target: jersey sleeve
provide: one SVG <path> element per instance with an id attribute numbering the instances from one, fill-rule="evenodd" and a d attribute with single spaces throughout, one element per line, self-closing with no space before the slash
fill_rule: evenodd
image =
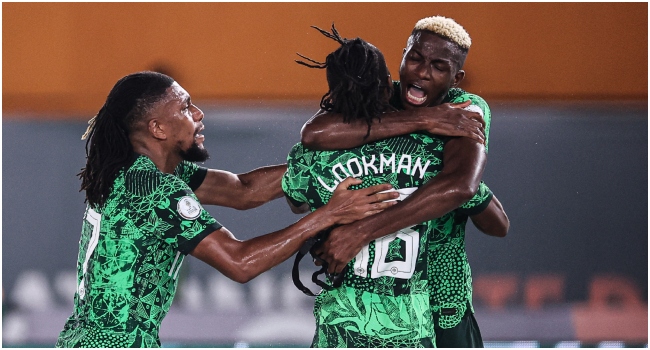
<path id="1" fill-rule="evenodd" d="M 302 162 L 302 157 L 305 151 L 304 147 L 301 143 L 297 143 L 291 150 L 287 158 L 287 170 L 283 176 L 282 181 L 282 188 L 284 193 L 287 198 L 294 206 L 299 207 L 305 203 L 309 203 L 306 195 L 306 191 L 308 187 L 309 181 L 308 167 Z"/>
<path id="2" fill-rule="evenodd" d="M 196 191 L 200 186 L 204 180 L 207 174 L 208 169 L 204 167 L 198 166 L 197 164 L 187 161 L 183 161 L 175 168 L 174 174 L 178 177 L 189 186 L 192 191 Z"/>
<path id="3" fill-rule="evenodd" d="M 493 196 L 493 193 L 483 181 L 480 182 L 479 188 L 476 194 L 467 202 L 460 206 L 457 210 L 465 215 L 470 216 L 478 214 L 485 210 L 489 204 Z"/>
<path id="4" fill-rule="evenodd" d="M 152 224 L 156 226 L 158 232 L 166 242 L 182 253 L 188 255 L 200 241 L 212 232 L 223 227 L 202 206 L 195 195 L 186 183 L 176 176 L 170 175 L 161 180 L 165 191 L 160 193 L 157 203 L 153 207 L 152 221 L 156 220 Z"/>
<path id="5" fill-rule="evenodd" d="M 464 90 L 458 89 L 451 89 L 450 91 L 449 95 L 451 103 L 460 103 L 471 99 L 472 104 L 468 107 L 466 109 L 477 112 L 482 115 L 485 122 L 485 137 L 486 145 L 485 143 L 486 152 L 488 151 L 488 147 L 489 135 L 491 120 L 491 112 L 489 106 L 485 100 L 481 97 L 477 95 L 463 91 Z M 455 91 L 451 91 L 452 90 L 457 90 Z"/>

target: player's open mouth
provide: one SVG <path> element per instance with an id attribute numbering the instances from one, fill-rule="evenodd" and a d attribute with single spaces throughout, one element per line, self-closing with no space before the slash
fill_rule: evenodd
<path id="1" fill-rule="evenodd" d="M 409 103 L 413 105 L 420 105 L 426 102 L 427 96 L 426 94 L 419 86 L 411 84 L 408 87 L 406 95 L 406 98 Z"/>

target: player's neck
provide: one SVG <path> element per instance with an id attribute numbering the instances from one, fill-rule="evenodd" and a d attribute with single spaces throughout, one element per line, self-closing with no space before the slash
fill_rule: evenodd
<path id="1" fill-rule="evenodd" d="M 149 158 L 156 166 L 161 172 L 166 173 L 172 174 L 182 159 L 179 155 L 172 152 L 167 151 L 160 147 L 148 147 L 144 144 L 133 144 L 134 152 L 145 156 Z"/>

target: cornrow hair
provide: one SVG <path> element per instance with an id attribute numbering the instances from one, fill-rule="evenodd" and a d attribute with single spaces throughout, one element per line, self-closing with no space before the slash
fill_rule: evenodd
<path id="1" fill-rule="evenodd" d="M 135 154 L 129 136 L 136 122 L 148 113 L 151 107 L 164 96 L 166 89 L 172 85 L 174 81 L 171 77 L 160 73 L 146 71 L 130 74 L 120 79 L 111 90 L 102 108 L 89 122 L 89 126 L 82 138 L 86 140 L 85 150 L 87 159 L 86 165 L 77 176 L 82 180 L 80 191 L 86 191 L 85 201 L 93 207 L 98 208 L 104 205 L 112 189 L 114 182 L 121 170 L 135 159 Z"/>
<path id="2" fill-rule="evenodd" d="M 387 98 L 392 92 L 392 87 L 387 84 L 388 71 L 383 57 L 378 49 L 361 38 L 350 39 L 342 38 L 332 23 L 331 33 L 315 26 L 311 26 L 325 36 L 339 43 L 340 47 L 326 56 L 325 62 L 318 62 L 299 53 L 296 54 L 308 62 L 298 60 L 294 61 L 309 68 L 326 69 L 329 90 L 321 98 L 320 107 L 324 110 L 342 114 L 344 122 L 348 123 L 354 120 L 365 120 L 368 126 L 368 130 L 364 139 L 368 137 L 374 119 L 381 121 L 381 114 L 390 109 Z"/>

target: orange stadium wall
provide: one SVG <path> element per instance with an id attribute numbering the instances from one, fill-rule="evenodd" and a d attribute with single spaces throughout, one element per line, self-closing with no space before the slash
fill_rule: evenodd
<path id="1" fill-rule="evenodd" d="M 3 114 L 19 115 L 25 112 L 81 115 L 96 112 L 117 79 L 131 72 L 147 69 L 162 69 L 168 72 L 198 100 L 234 101 L 241 100 L 261 101 L 317 99 L 327 90 L 323 72 L 294 64 L 296 51 L 320 61 L 337 46 L 308 26 L 316 25 L 327 29 L 333 21 L 344 37 L 363 37 L 383 50 L 393 76 L 397 79 L 402 50 L 415 21 L 423 17 L 437 14 L 454 18 L 468 30 L 474 42 L 465 65 L 467 78 L 462 87 L 488 98 L 509 99 L 592 99 L 647 99 L 648 43 L 648 3 L 253 3 L 2 3 Z"/>

